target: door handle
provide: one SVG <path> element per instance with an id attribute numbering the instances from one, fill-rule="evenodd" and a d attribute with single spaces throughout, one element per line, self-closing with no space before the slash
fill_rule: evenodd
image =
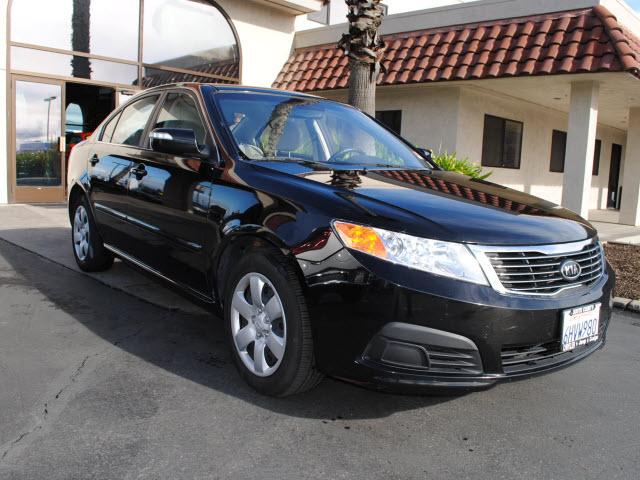
<path id="1" fill-rule="evenodd" d="M 133 167 L 130 171 L 131 173 L 135 175 L 138 180 L 142 179 L 143 177 L 147 175 L 147 172 L 145 167 L 144 164 L 138 164 L 137 166 Z"/>
<path id="2" fill-rule="evenodd" d="M 100 161 L 100 159 L 97 154 L 95 154 L 91 157 L 90 162 L 90 163 L 93 167 L 94 166 Z"/>

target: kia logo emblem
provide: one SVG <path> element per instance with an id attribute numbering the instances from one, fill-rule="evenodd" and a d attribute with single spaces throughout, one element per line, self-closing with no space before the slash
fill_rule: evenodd
<path id="1" fill-rule="evenodd" d="M 560 272 L 562 276 L 565 280 L 571 281 L 576 280 L 580 276 L 581 272 L 581 267 L 576 261 L 572 260 L 565 260 L 560 266 Z"/>

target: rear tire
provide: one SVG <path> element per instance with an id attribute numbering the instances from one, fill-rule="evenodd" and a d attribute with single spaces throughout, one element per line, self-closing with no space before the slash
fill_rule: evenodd
<path id="1" fill-rule="evenodd" d="M 105 248 L 96 226 L 87 198 L 83 194 L 74 204 L 71 217 L 72 227 L 71 238 L 72 236 L 72 248 L 75 260 L 80 269 L 87 272 L 95 272 L 107 270 L 112 266 L 114 259 L 113 255 Z"/>
<path id="2" fill-rule="evenodd" d="M 262 249 L 245 254 L 231 271 L 226 284 L 224 311 L 225 325 L 233 359 L 242 377 L 252 388 L 265 395 L 283 397 L 303 392 L 315 387 L 324 377 L 315 367 L 310 319 L 300 282 L 290 262 L 278 252 Z"/>

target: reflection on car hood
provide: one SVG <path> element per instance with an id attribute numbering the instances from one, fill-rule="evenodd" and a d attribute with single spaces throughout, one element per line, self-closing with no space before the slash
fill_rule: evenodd
<path id="1" fill-rule="evenodd" d="M 459 174 L 437 170 L 363 169 L 332 169 L 319 165 L 284 163 L 260 162 L 261 165 L 326 185 L 342 191 L 361 206 L 366 203 L 368 210 L 382 204 L 386 207 L 393 207 L 423 220 L 422 224 L 442 240 L 495 245 L 529 245 L 574 242 L 593 237 L 596 233 L 589 223 L 574 213 L 542 199 L 486 181 L 473 179 Z M 418 229 L 423 234 L 429 234 L 425 229 Z M 408 232 L 417 230 L 408 227 Z"/>

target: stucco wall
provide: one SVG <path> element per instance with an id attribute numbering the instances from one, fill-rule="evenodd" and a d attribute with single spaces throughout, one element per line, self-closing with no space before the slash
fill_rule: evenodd
<path id="1" fill-rule="evenodd" d="M 242 81 L 243 85 L 270 87 L 290 55 L 295 31 L 295 16 L 284 11 L 251 2 L 232 0 L 218 0 L 218 4 L 224 9 L 231 19 L 237 31 L 241 45 L 242 61 Z"/>
<path id="2" fill-rule="evenodd" d="M 553 129 L 567 131 L 568 125 L 568 114 L 481 89 L 466 87 L 417 86 L 413 87 L 387 87 L 378 89 L 376 110 L 402 110 L 402 135 L 416 145 L 429 147 L 435 151 L 456 152 L 459 157 L 468 157 L 472 162 L 481 163 L 484 122 L 484 115 L 488 114 L 524 122 L 521 169 L 488 168 L 492 171 L 491 181 L 541 197 L 557 204 L 561 204 L 563 174 L 550 172 L 550 160 L 552 133 Z M 596 137 L 602 141 L 599 175 L 592 177 L 592 184 L 590 209 L 606 208 L 606 200 L 612 143 L 623 145 L 623 169 L 626 132 L 599 124 Z M 325 97 L 340 101 L 346 101 L 346 91 L 322 93 Z M 620 181 L 621 186 L 623 173 L 621 170 Z"/>
<path id="3" fill-rule="evenodd" d="M 459 155 L 468 157 L 475 162 L 481 163 L 484 120 L 484 115 L 488 114 L 524 122 L 521 169 L 490 168 L 494 172 L 489 180 L 530 193 L 558 204 L 561 204 L 563 174 L 550 172 L 550 158 L 552 135 L 554 129 L 567 131 L 568 123 L 568 114 L 519 100 L 485 91 L 463 88 L 461 94 L 457 149 Z M 599 124 L 596 137 L 602 141 L 599 175 L 592 177 L 592 185 L 590 209 L 605 208 L 612 143 L 625 145 L 626 135 L 624 131 L 605 126 Z"/>

